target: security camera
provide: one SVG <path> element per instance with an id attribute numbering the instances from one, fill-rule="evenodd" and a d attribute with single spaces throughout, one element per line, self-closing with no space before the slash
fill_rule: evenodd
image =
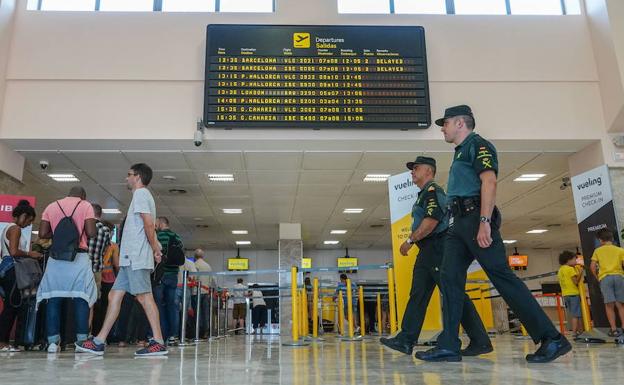
<path id="1" fill-rule="evenodd" d="M 200 147 L 202 145 L 203 141 L 203 132 L 199 130 L 196 130 L 194 136 L 194 144 L 196 147 Z"/>
<path id="2" fill-rule="evenodd" d="M 49 166 L 49 162 L 46 160 L 41 160 L 39 163 L 41 170 L 45 171 Z"/>
<path id="3" fill-rule="evenodd" d="M 196 147 L 200 147 L 202 145 L 203 141 L 203 136 L 204 128 L 203 121 L 198 119 L 196 129 L 194 136 L 194 144 Z"/>

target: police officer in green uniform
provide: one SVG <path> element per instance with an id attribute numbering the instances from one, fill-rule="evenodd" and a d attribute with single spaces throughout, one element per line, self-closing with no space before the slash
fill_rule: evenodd
<path id="1" fill-rule="evenodd" d="M 536 344 L 541 344 L 536 353 L 525 356 L 528 362 L 549 362 L 571 350 L 571 344 L 555 328 L 527 287 L 510 269 L 499 229 L 501 218 L 495 202 L 498 165 L 496 149 L 492 144 L 473 132 L 475 120 L 470 106 L 462 105 L 446 109 L 444 117 L 435 122 L 442 130 L 446 142 L 456 145 L 448 183 L 449 228 L 445 242 L 444 255 L 441 271 L 441 287 L 443 302 L 443 322 L 444 330 L 438 339 L 438 346 L 427 351 L 416 353 L 416 358 L 427 361 L 461 361 L 460 342 L 458 335 L 459 324 L 463 309 L 467 269 L 475 257 L 496 289 L 520 320 Z"/>
<path id="2" fill-rule="evenodd" d="M 434 180 L 436 169 L 436 162 L 434 158 L 420 156 L 413 162 L 407 163 L 407 168 L 411 170 L 412 180 L 420 189 L 417 200 L 413 206 L 411 235 L 400 247 L 401 254 L 406 256 L 413 244 L 417 244 L 419 251 L 413 271 L 412 286 L 409 299 L 405 311 L 400 331 L 395 338 L 381 338 L 379 342 L 390 348 L 406 354 L 411 354 L 413 347 L 417 342 L 420 334 L 429 302 L 436 285 L 440 286 L 440 276 L 439 269 L 442 262 L 444 240 L 448 226 L 448 217 L 446 213 L 446 195 L 444 191 Z M 492 347 L 488 335 L 472 302 L 468 296 L 463 294 L 463 314 L 460 322 L 470 338 L 471 342 L 468 348 L 461 352 L 465 355 L 476 355 L 491 351 Z"/>

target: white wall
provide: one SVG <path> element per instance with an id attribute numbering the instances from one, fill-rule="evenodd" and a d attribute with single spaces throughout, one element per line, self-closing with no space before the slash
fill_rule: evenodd
<path id="1" fill-rule="evenodd" d="M 598 132 L 604 132 L 600 92 L 588 27 L 584 17 L 385 15 L 337 15 L 335 0 L 292 0 L 279 2 L 276 14 L 208 14 L 41 12 L 19 10 L 9 62 L 5 111 L 0 124 L 0 139 L 59 139 L 45 143 L 52 147 L 64 139 L 128 139 L 143 143 L 147 139 L 159 139 L 152 147 L 171 148 L 190 141 L 197 120 L 202 114 L 205 29 L 208 23 L 423 25 L 426 30 L 432 109 L 433 116 L 439 115 L 445 106 L 465 102 L 475 107 L 479 131 L 493 140 L 534 140 L 537 146 L 562 139 L 600 139 Z M 423 146 L 441 143 L 438 129 L 405 132 L 373 130 L 358 131 L 264 130 L 208 130 L 205 150 L 220 150 L 224 144 L 244 145 L 245 141 L 270 143 L 276 149 L 290 146 L 284 139 L 352 144 L 354 138 L 373 143 L 383 140 L 391 144 L 412 140 Z M 99 140 L 99 146 L 118 145 Z"/>
<path id="2" fill-rule="evenodd" d="M 6 83 L 8 65 L 11 45 L 11 41 L 16 10 L 16 0 L 0 0 L 0 117 L 2 116 L 7 82 Z M 23 172 L 24 158 L 10 149 L 4 144 L 0 142 L 0 170 L 14 178 L 21 181 Z"/>

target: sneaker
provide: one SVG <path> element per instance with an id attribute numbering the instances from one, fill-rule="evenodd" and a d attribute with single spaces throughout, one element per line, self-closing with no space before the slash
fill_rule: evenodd
<path id="1" fill-rule="evenodd" d="M 135 356 L 158 356 L 167 355 L 168 353 L 167 347 L 159 343 L 154 340 L 150 340 L 149 344 L 146 347 L 135 352 Z"/>
<path id="2" fill-rule="evenodd" d="M 103 355 L 105 350 L 105 344 L 99 344 L 95 343 L 93 339 L 91 338 L 81 342 L 76 342 L 75 345 L 76 352 L 89 353 L 97 355 Z"/>
<path id="3" fill-rule="evenodd" d="M 58 353 L 60 350 L 60 348 L 58 344 L 54 343 L 50 343 L 48 346 L 47 351 L 49 353 Z"/>
<path id="4" fill-rule="evenodd" d="M 166 341 L 167 346 L 176 346 L 179 342 L 177 337 L 173 336 L 172 336 L 168 338 L 167 343 Z"/>
<path id="5" fill-rule="evenodd" d="M 18 348 L 10 345 L 8 345 L 1 348 L 0 347 L 0 352 L 5 353 L 11 353 L 20 352 L 22 351 Z"/>

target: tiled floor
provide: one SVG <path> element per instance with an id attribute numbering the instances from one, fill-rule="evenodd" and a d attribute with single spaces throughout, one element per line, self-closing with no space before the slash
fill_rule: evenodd
<path id="1" fill-rule="evenodd" d="M 517 340 L 510 336 L 499 336 L 493 339 L 495 351 L 480 358 L 466 358 L 462 363 L 444 364 L 422 363 L 409 356 L 391 352 L 380 346 L 375 338 L 357 342 L 339 342 L 330 337 L 324 342 L 297 348 L 281 346 L 278 337 L 258 336 L 252 337 L 235 336 L 184 348 L 172 348 L 169 356 L 162 358 L 134 358 L 133 349 L 110 347 L 104 357 L 66 352 L 57 355 L 35 352 L 0 354 L 0 384 L 92 384 L 103 385 L 126 384 L 257 384 L 306 385 L 345 384 L 349 385 L 450 384 L 525 384 L 529 385 L 548 384 L 599 384 L 604 385 L 624 383 L 624 346 L 609 344 L 588 346 L 575 344 L 573 352 L 550 364 L 528 365 L 522 357 L 535 349 L 531 341 Z"/>

